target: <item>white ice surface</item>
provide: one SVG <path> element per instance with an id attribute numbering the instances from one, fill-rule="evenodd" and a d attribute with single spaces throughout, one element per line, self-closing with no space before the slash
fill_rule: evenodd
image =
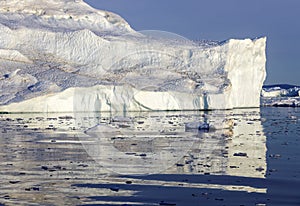
<path id="1" fill-rule="evenodd" d="M 37 1 L 32 0 L 20 1 L 12 0 L 10 1 L 0 1 L 0 102 L 0 111 L 16 112 L 103 111 L 170 110 L 221 109 L 228 109 L 242 107 L 259 107 L 261 89 L 266 76 L 265 66 L 266 58 L 266 38 L 237 40 L 232 39 L 222 43 L 208 45 L 189 42 L 162 39 L 148 38 L 132 30 L 126 21 L 115 14 L 91 8 L 81 0 L 74 1 L 69 0 Z"/>
<path id="2" fill-rule="evenodd" d="M 277 85 L 273 86 L 270 86 L 263 88 L 261 97 L 265 97 L 267 98 L 270 97 L 295 97 L 300 96 L 300 88 L 299 86 L 285 85 Z"/>
<path id="3" fill-rule="evenodd" d="M 300 97 L 272 97 L 270 98 L 262 98 L 262 103 L 261 101 L 262 106 L 266 106 L 281 107 L 300 107 Z"/>
<path id="4" fill-rule="evenodd" d="M 270 85 L 268 86 L 264 86 L 261 96 L 262 96 L 261 101 L 262 106 L 266 106 L 285 107 L 300 107 L 300 88 L 299 86 L 291 85 Z"/>

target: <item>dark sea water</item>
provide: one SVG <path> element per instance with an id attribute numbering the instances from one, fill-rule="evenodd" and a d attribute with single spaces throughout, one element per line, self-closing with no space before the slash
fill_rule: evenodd
<path id="1" fill-rule="evenodd" d="M 282 206 L 291 205 L 300 206 L 300 109 L 296 108 L 268 108 L 202 112 L 153 112 L 113 114 L 109 113 L 35 114 L 0 114 L 0 205 L 184 205 L 225 205 L 229 206 L 254 205 L 275 205 Z M 197 123 L 207 123 L 211 128 L 200 130 L 191 128 L 186 125 L 197 125 Z"/>

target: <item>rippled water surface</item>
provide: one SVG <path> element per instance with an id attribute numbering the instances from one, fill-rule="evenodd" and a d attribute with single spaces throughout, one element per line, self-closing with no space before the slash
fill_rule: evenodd
<path id="1" fill-rule="evenodd" d="M 263 108 L 239 110 L 200 112 L 159 112 L 114 114 L 108 113 L 36 114 L 0 114 L 0 205 L 229 205 L 300 205 L 300 144 L 300 110 L 296 108 Z M 210 125 L 209 129 L 196 129 L 203 125 Z"/>

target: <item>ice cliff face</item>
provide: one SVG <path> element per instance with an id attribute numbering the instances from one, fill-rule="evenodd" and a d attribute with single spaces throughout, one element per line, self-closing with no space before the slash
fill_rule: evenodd
<path id="1" fill-rule="evenodd" d="M 230 40 L 217 44 L 197 44 L 190 41 L 157 37 L 151 37 L 135 32 L 120 16 L 107 12 L 93 9 L 80 0 L 68 0 L 38 1 L 34 0 L 20 1 L 10 1 L 0 0 L 0 106 L 0 111 L 19 112 L 52 112 L 81 111 L 130 111 L 155 110 L 227 109 L 241 107 L 258 107 L 261 88 L 266 75 L 265 67 L 266 57 L 265 52 L 266 38 L 238 40 Z"/>

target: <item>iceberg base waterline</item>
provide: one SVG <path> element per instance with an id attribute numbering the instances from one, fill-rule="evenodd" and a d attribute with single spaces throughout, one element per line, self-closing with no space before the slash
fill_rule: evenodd
<path id="1" fill-rule="evenodd" d="M 157 92 L 137 90 L 129 86 L 109 86 L 99 85 L 94 87 L 82 88 L 71 88 L 56 94 L 50 94 L 38 97 L 17 103 L 14 103 L 0 107 L 0 112 L 11 112 L 15 113 L 32 112 L 36 113 L 43 112 L 106 112 L 146 111 L 164 111 L 197 110 L 224 109 L 234 109 L 233 105 L 228 102 L 228 104 L 224 105 L 225 100 L 230 93 L 205 95 L 199 95 L 176 92 Z"/>

